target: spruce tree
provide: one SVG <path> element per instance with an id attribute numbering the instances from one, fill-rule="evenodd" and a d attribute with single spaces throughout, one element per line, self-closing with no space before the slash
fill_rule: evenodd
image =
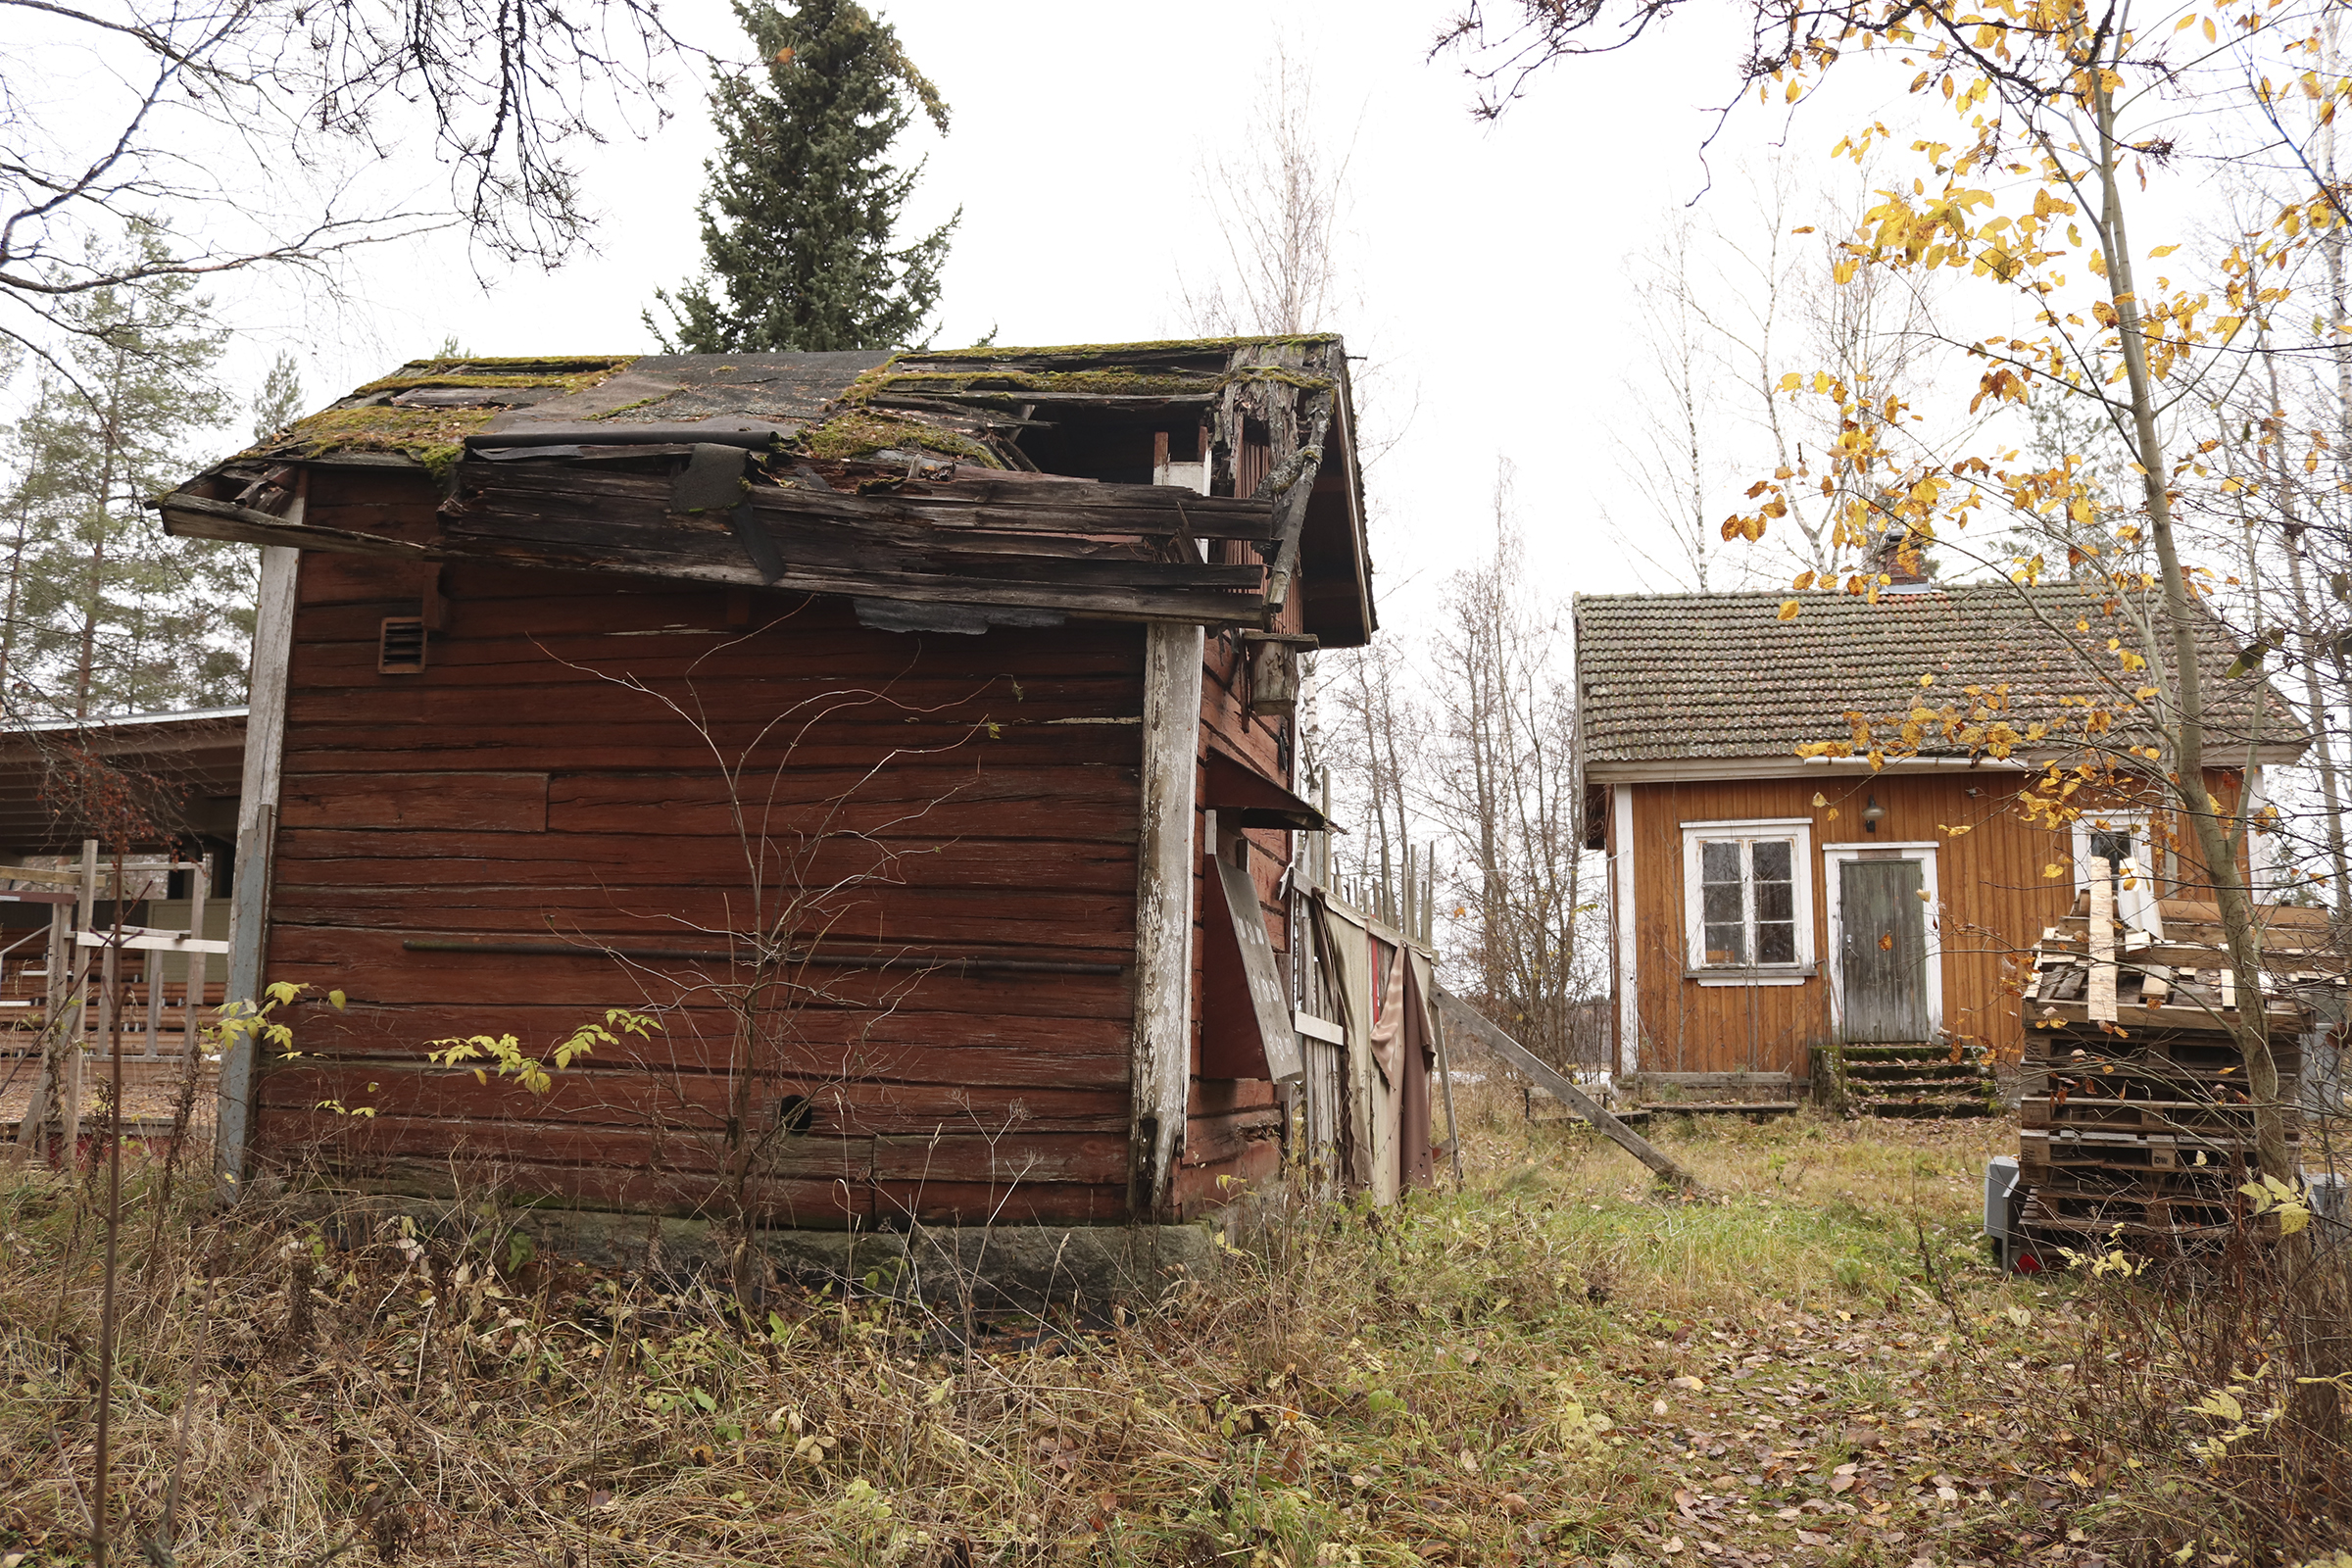
<path id="1" fill-rule="evenodd" d="M 167 536 L 144 502 L 187 476 L 190 438 L 219 425 L 231 410 L 216 374 L 227 334 L 211 326 L 192 278 L 165 275 L 70 296 L 59 312 L 70 327 L 10 443 L 15 477 L 0 508 L 0 594 L 7 608 L 0 643 L 9 712 L 23 717 L 72 717 L 225 705 L 243 700 L 254 589 L 250 550 Z M 168 267 L 171 258 L 159 234 L 143 228 L 129 242 L 146 268 Z"/>
<path id="2" fill-rule="evenodd" d="M 898 169 L 887 156 L 919 108 L 944 133 L 949 112 L 937 92 L 907 59 L 893 28 L 853 0 L 804 0 L 789 13 L 766 0 L 736 0 L 735 11 L 763 63 L 757 71 L 721 79 L 710 101 L 722 141 L 700 209 L 706 270 L 673 296 L 656 290 L 672 320 L 670 332 L 644 316 L 665 349 L 674 352 L 823 351 L 897 347 L 916 340 L 939 296 L 939 274 L 957 217 L 912 244 L 893 248 L 900 214 L 923 168 Z"/>
<path id="3" fill-rule="evenodd" d="M 291 351 L 281 351 L 274 360 L 250 407 L 254 439 L 258 442 L 267 441 L 307 413 L 298 361 Z"/>

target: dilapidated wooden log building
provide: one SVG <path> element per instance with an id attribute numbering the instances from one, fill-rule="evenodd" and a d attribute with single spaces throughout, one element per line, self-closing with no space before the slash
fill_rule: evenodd
<path id="1" fill-rule="evenodd" d="M 1339 339 L 1319 336 L 1055 349 L 415 362 L 196 478 L 159 504 L 172 532 L 264 546 L 228 992 L 296 981 L 295 1058 L 231 1056 L 222 1069 L 221 1160 L 232 1169 L 308 1159 L 389 1190 L 443 1190 L 469 1161 L 542 1200 L 824 1227 L 984 1218 L 1091 1221 L 1182 1217 L 1276 1164 L 1280 1082 L 1299 1072 L 1294 844 L 1326 824 L 1296 789 L 1298 653 L 1363 645 L 1375 629 L 1346 361 Z M 599 1044 L 541 1093 L 425 1062 L 430 1041 L 509 1033 L 535 1057 L 613 1006 L 651 1015 L 660 1027 Z"/>

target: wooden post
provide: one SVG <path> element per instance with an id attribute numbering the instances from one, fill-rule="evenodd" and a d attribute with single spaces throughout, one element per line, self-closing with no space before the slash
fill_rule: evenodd
<path id="1" fill-rule="evenodd" d="M 1609 886 L 1615 901 L 1611 945 L 1618 1005 L 1616 1067 L 1620 1074 L 1631 1075 L 1640 1070 L 1640 995 L 1637 945 L 1633 792 L 1632 785 L 1620 784 L 1613 786 L 1608 863 Z"/>
<path id="2" fill-rule="evenodd" d="M 1464 1186 L 1460 1132 L 1451 1090 L 1449 1055 L 1446 1041 L 1446 1032 L 1442 1023 L 1437 1030 L 1436 1051 L 1444 1104 L 1448 1126 L 1448 1145 L 1457 1192 Z"/>
<path id="3" fill-rule="evenodd" d="M 2117 968 L 2115 960 L 2114 889 L 2111 877 L 2101 862 L 2094 860 L 2088 890 L 2087 946 L 2089 964 L 2086 985 L 2086 1015 L 2090 1021 L 2113 1023 L 2117 1016 Z M 2222 1004 L 2225 1009 L 2230 1004 L 2226 980 Z"/>
<path id="4" fill-rule="evenodd" d="M 200 1012 L 204 1004 L 209 955 L 201 951 L 190 951 L 184 958 L 182 1050 L 191 1064 L 198 1055 L 201 1048 Z M 213 873 L 213 858 L 209 852 L 201 857 L 191 884 L 190 932 L 195 938 L 202 939 L 209 886 Z"/>
<path id="5" fill-rule="evenodd" d="M 163 955 L 158 952 L 145 952 L 141 958 L 141 972 L 146 990 L 143 1058 L 158 1057 L 158 1041 L 162 1026 L 165 986 L 163 979 Z"/>
<path id="6" fill-rule="evenodd" d="M 300 552 L 287 546 L 264 548 L 248 703 L 248 717 L 231 909 L 226 1002 L 258 1002 L 268 931 L 269 898 L 283 744 L 288 677 Z M 215 1163 L 217 1177 L 226 1197 L 237 1197 L 244 1171 L 254 1075 L 254 1042 L 249 1034 L 229 1041 L 220 1070 Z M 307 497 L 306 473 L 287 515 L 299 524 Z"/>
<path id="7" fill-rule="evenodd" d="M 70 994 L 68 965 L 73 958 L 72 921 L 65 905 L 52 906 L 45 990 L 44 1022 L 37 1038 L 39 1052 L 25 1108 L 18 1124 L 11 1162 L 19 1167 L 41 1141 L 50 1106 L 57 1094 L 59 1066 L 66 1049 L 64 1031 Z"/>
<path id="8" fill-rule="evenodd" d="M 64 1060 L 66 1075 L 63 1099 L 63 1157 L 70 1168 L 77 1151 L 85 1054 L 83 1021 L 88 1017 L 89 950 L 78 945 L 78 933 L 91 929 L 95 918 L 94 910 L 97 886 L 98 843 L 94 840 L 83 841 L 82 867 L 74 971 L 75 1004 L 73 1010 L 73 1034 Z M 118 910 L 123 891 L 118 878 L 113 890 Z"/>
<path id="9" fill-rule="evenodd" d="M 1141 830 L 1138 857 L 1136 962 L 1131 1068 L 1130 1215 L 1137 1220 L 1156 1219 L 1166 1211 L 1182 1148 L 1190 1079 L 1197 771 L 1204 636 L 1200 626 L 1152 622 L 1145 627 L 1146 659 L 1142 728 Z"/>

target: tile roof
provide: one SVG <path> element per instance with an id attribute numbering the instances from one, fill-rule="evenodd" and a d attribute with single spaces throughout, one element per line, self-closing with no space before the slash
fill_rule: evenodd
<path id="1" fill-rule="evenodd" d="M 1844 714 L 1857 710 L 1874 723 L 1919 707 L 1970 706 L 1964 687 L 2009 685 L 2007 719 L 2021 732 L 2030 721 L 2061 722 L 2085 710 L 2062 697 L 2114 703 L 2117 659 L 2104 645 L 2120 628 L 2082 588 L 2064 583 L 2022 591 L 2006 583 L 1883 593 L 1877 604 L 1845 594 L 1805 593 L 1795 619 L 1779 620 L 1783 592 L 1576 597 L 1573 604 L 1582 754 L 1587 766 L 1704 758 L 1782 760 L 1806 743 L 1854 739 Z M 2208 691 L 2220 694 L 2213 738 L 2243 744 L 2258 693 L 2265 706 L 2261 734 L 2267 745 L 2301 747 L 2308 737 L 2292 712 L 2264 680 L 2222 677 L 2234 652 L 2226 627 L 2204 618 L 2199 639 Z M 1966 756 L 1972 748 L 1934 725 L 1921 740 L 1922 756 Z"/>

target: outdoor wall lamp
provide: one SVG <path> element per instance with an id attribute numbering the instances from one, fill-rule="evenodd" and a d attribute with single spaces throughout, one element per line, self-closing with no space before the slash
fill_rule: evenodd
<path id="1" fill-rule="evenodd" d="M 1874 792 L 1868 798 L 1861 816 L 1866 832 L 1875 833 L 1886 813 L 1876 801 Z"/>

